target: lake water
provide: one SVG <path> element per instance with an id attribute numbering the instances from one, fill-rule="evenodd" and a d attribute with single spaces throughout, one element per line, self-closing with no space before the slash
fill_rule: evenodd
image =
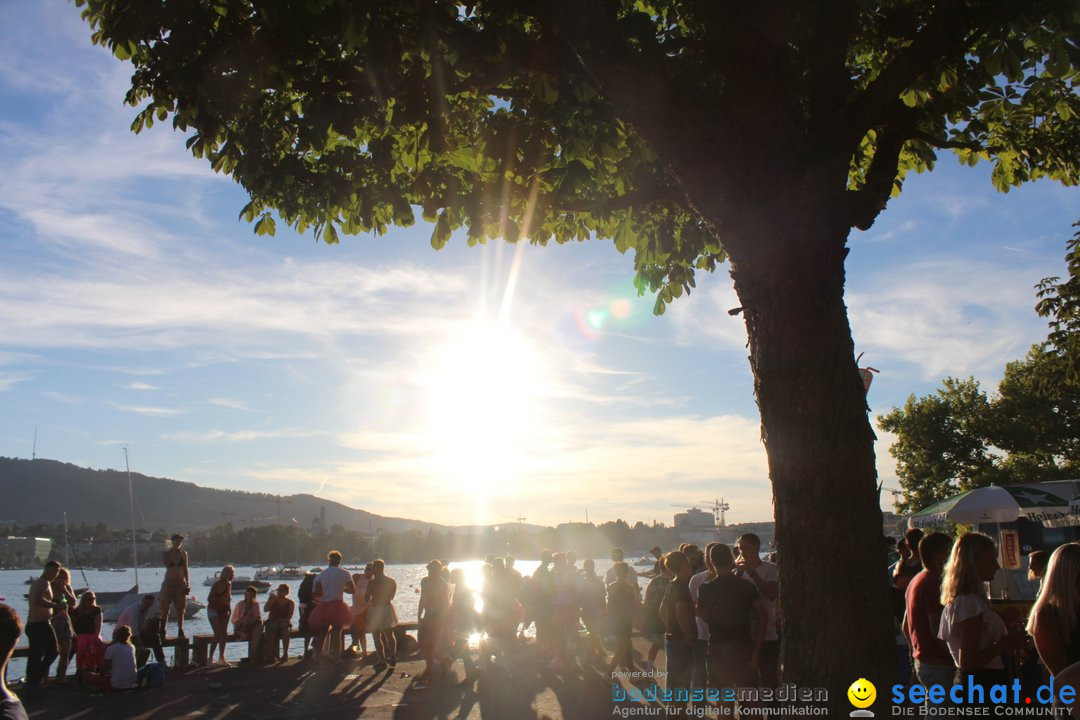
<path id="1" fill-rule="evenodd" d="M 402 622 L 416 620 L 420 582 L 427 573 L 425 564 L 387 564 L 385 573 L 397 581 L 398 587 L 394 604 Z M 72 573 L 72 586 L 77 589 L 89 587 L 97 592 L 126 591 L 135 583 L 135 573 L 131 568 L 118 573 L 88 569 L 82 572 L 76 569 Z M 27 570 L 2 570 L 0 574 L 0 597 L 6 598 L 5 602 L 15 608 L 25 621 L 28 606 L 24 596 L 28 589 L 25 580 L 38 574 Z M 190 571 L 192 593 L 205 604 L 210 587 L 204 585 L 204 579 L 221 569 L 192 567 Z M 474 590 L 479 601 L 482 585 L 481 560 L 450 563 L 450 568 L 462 567 L 465 571 L 468 585 Z M 138 572 L 139 587 L 144 593 L 159 590 L 164 574 L 164 568 L 140 568 Z M 189 638 L 196 634 L 208 634 L 212 632 L 204 610 L 185 622 L 185 631 Z M 227 646 L 226 657 L 234 662 L 246 656 L 246 646 L 240 642 Z M 25 660 L 12 659 L 7 677 L 12 680 L 24 677 Z M 530 575 L 539 564 L 537 560 L 518 560 L 514 567 L 524 575 Z M 271 581 L 273 588 L 283 582 L 291 587 L 290 597 L 295 599 L 301 580 Z M 612 563 L 610 559 L 595 559 L 597 573 L 602 577 Z M 237 565 L 235 570 L 238 576 L 254 577 L 256 567 Z M 113 623 L 103 623 L 102 636 L 108 641 L 111 637 Z M 299 654 L 302 642 L 295 639 L 290 649 L 292 655 Z M 175 635 L 175 623 L 171 621 L 169 635 Z M 259 594 L 260 604 L 266 601 L 267 593 Z M 69 666 L 69 674 L 74 672 L 74 659 Z M 171 662 L 171 652 L 166 648 L 166 658 Z M 233 603 L 239 602 L 241 596 L 234 596 Z M 24 636 L 17 645 L 26 645 Z M 640 583 L 643 589 L 646 580 L 641 578 Z M 294 616 L 294 628 L 298 619 Z"/>

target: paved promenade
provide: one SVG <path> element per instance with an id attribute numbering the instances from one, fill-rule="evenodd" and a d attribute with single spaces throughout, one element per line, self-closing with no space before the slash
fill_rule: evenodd
<path id="1" fill-rule="evenodd" d="M 245 718 L 268 720 L 310 718 L 342 718 L 431 720 L 440 719 L 524 720 L 546 718 L 587 719 L 613 716 L 611 680 L 604 671 L 589 667 L 558 673 L 544 668 L 535 658 L 535 645 L 524 645 L 517 660 L 482 671 L 478 682 L 469 688 L 458 684 L 465 674 L 459 660 L 450 675 L 429 685 L 416 682 L 423 668 L 422 659 L 402 658 L 395 669 L 376 672 L 372 664 L 349 659 L 336 666 L 292 659 L 277 665 L 259 666 L 243 663 L 235 667 L 169 671 L 164 687 L 119 693 L 91 694 L 73 685 L 63 686 L 47 685 L 34 694 L 20 693 L 32 720 L 86 720 L 93 717 L 114 720 L 166 720 L 172 718 Z M 639 638 L 635 643 L 639 651 L 646 647 Z"/>

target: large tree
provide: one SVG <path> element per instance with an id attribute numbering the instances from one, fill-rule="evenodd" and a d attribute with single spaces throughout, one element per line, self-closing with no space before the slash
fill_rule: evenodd
<path id="1" fill-rule="evenodd" d="M 299 230 L 311 227 L 326 240 L 413 223 L 415 207 L 434 225 L 432 245 L 441 246 L 462 226 L 470 243 L 492 238 L 543 243 L 609 237 L 620 252 L 633 250 L 640 288 L 657 292 L 656 310 L 693 287 L 695 270 L 712 270 L 727 259 L 748 331 L 750 359 L 773 487 L 781 565 L 785 680 L 830 688 L 836 713 L 845 707 L 842 690 L 860 675 L 882 683 L 891 676 L 895 656 L 883 575 L 873 439 L 843 300 L 845 244 L 852 228 L 869 229 L 908 171 L 929 169 L 941 147 L 954 150 L 969 163 L 990 159 L 1000 189 L 1041 175 L 1076 182 L 1080 142 L 1076 0 L 909 0 L 734 3 L 726 0 L 366 1 L 357 0 L 79 0 L 96 39 L 135 67 L 127 100 L 139 109 L 134 128 L 167 119 L 190 136 L 189 149 L 241 183 L 252 197 L 243 214 L 263 233 L 273 229 L 272 211 Z"/>
<path id="2" fill-rule="evenodd" d="M 903 408 L 895 408 L 877 419 L 880 427 L 898 437 L 889 452 L 897 459 L 897 470 L 903 493 L 896 506 L 900 512 L 914 512 L 963 490 L 989 485 L 1056 480 L 1076 476 L 1080 466 L 1080 384 L 1067 379 L 1062 372 L 1070 355 L 1057 355 L 1042 345 L 1034 345 L 1024 359 L 1007 363 L 996 393 L 989 397 L 974 379 L 946 378 L 936 392 L 922 397 L 910 396 Z"/>
<path id="3" fill-rule="evenodd" d="M 986 438 L 990 417 L 990 402 L 975 379 L 960 380 L 949 377 L 935 393 L 919 398 L 910 395 L 903 408 L 896 408 L 879 418 L 879 426 L 898 437 L 889 450 L 897 462 L 897 471 L 903 494 L 896 505 L 899 513 L 914 512 L 963 490 L 988 485 L 997 477 L 995 464 Z"/>

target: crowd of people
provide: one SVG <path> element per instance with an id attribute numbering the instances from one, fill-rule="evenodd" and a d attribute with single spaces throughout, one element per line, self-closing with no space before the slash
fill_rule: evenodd
<path id="1" fill-rule="evenodd" d="M 1037 696 L 1036 688 L 1052 680 L 1060 687 L 1080 683 L 1080 543 L 1066 543 L 1049 552 L 1035 549 L 1028 557 L 1028 577 L 1037 587 L 1036 599 L 1026 615 L 1008 606 L 999 612 L 989 601 L 989 586 L 1001 578 L 998 549 L 991 538 L 978 532 L 965 532 L 956 539 L 944 533 L 910 529 L 901 542 L 901 556 L 891 568 L 890 583 L 898 600 L 897 613 L 909 652 L 907 665 L 900 667 L 901 675 L 910 671 L 911 681 L 928 690 L 936 685 L 948 689 L 955 685 L 983 687 L 971 697 L 964 693 L 965 704 L 993 704 L 989 689 L 996 685 L 1012 686 L 1019 681 L 1024 699 Z M 951 695 L 945 694 L 944 703 L 951 702 Z"/>
<path id="2" fill-rule="evenodd" d="M 654 564 L 640 576 L 615 547 L 610 568 L 602 578 L 591 558 L 578 563 L 575 552 L 542 550 L 537 568 L 528 576 L 515 569 L 515 557 L 486 557 L 478 599 L 461 568 L 433 559 L 419 587 L 417 644 L 425 667 L 416 682 L 426 683 L 448 675 L 460 659 L 466 676 L 460 683 L 471 686 L 486 666 L 515 662 L 527 643 L 527 629 L 535 625 L 535 653 L 551 672 L 577 671 L 589 665 L 612 677 L 664 678 L 664 687 L 687 690 L 674 696 L 674 706 L 694 688 L 777 686 L 779 682 L 778 566 L 762 558 L 759 538 L 747 533 L 734 544 L 683 545 L 665 554 L 653 547 Z M 907 645 L 911 681 L 925 686 L 1010 684 L 1014 677 L 1029 685 L 1049 679 L 1080 681 L 1080 544 L 1066 543 L 1050 553 L 1035 550 L 1029 559 L 1029 576 L 1041 586 L 1028 616 L 999 614 L 988 600 L 988 584 L 999 571 L 997 547 L 988 536 L 968 531 L 955 540 L 945 533 L 910 530 L 901 542 L 899 556 L 887 573 L 894 597 L 897 621 Z M 372 634 L 371 659 L 377 671 L 396 666 L 399 642 L 412 642 L 400 629 L 394 602 L 398 586 L 380 559 L 354 574 L 341 567 L 341 553 L 331 551 L 324 571 L 303 577 L 295 603 L 284 583 L 260 603 L 255 587 L 246 588 L 242 599 L 232 604 L 233 566 L 224 567 L 209 592 L 207 613 L 214 633 L 207 662 L 226 666 L 225 647 L 230 640 L 247 640 L 250 661 L 273 663 L 287 658 L 293 633 L 304 636 L 304 656 L 331 665 L 369 657 L 367 634 Z M 162 645 L 165 617 L 171 608 L 182 618 L 184 607 L 175 599 L 188 591 L 187 559 L 176 536 L 170 549 L 172 594 L 146 595 L 121 613 L 109 645 L 102 640 L 102 612 L 91 590 L 76 599 L 67 570 L 51 560 L 30 587 L 25 632 L 29 644 L 25 687 L 39 686 L 57 659 L 56 683 L 65 683 L 72 656 L 80 682 L 113 691 L 134 687 L 153 665 L 164 668 Z M 10 651 L 23 628 L 16 612 L 0 607 L 0 650 Z M 636 630 L 650 643 L 640 666 L 630 642 Z M 6 713 L 17 702 L 4 685 L 0 704 Z M 657 671 L 662 651 L 664 671 Z M 152 652 L 156 662 L 143 664 Z"/>
<path id="3" fill-rule="evenodd" d="M 515 568 L 515 558 L 489 556 L 481 568 L 483 582 L 478 603 L 462 569 L 432 559 L 419 588 L 417 644 L 425 665 L 418 683 L 446 676 L 457 659 L 464 665 L 466 684 L 473 684 L 484 666 L 516 660 L 527 640 L 527 630 L 534 625 L 538 655 L 551 671 L 565 671 L 590 665 L 609 672 L 638 670 L 630 640 L 637 629 L 653 643 L 641 671 L 653 677 L 661 649 L 667 657 L 668 681 L 700 686 L 711 678 L 749 680 L 742 666 L 751 666 L 764 677 L 775 677 L 777 566 L 760 559 L 757 536 L 746 535 L 734 549 L 713 542 L 704 550 L 690 544 L 664 555 L 654 547 L 655 564 L 642 575 L 649 581 L 643 596 L 638 574 L 615 547 L 611 567 L 602 578 L 591 558 L 579 563 L 574 551 L 542 551 L 538 568 L 527 577 Z M 400 634 L 394 600 L 398 586 L 379 559 L 353 575 L 341 567 L 341 553 L 331 551 L 324 571 L 304 576 L 294 601 L 285 583 L 261 603 L 253 586 L 233 605 L 234 567 L 224 566 L 208 593 L 207 615 L 213 631 L 206 662 L 224 667 L 226 643 L 239 639 L 248 642 L 248 660 L 271 663 L 287 658 L 293 633 L 304 636 L 303 656 L 321 663 L 340 663 L 351 657 L 368 658 L 368 632 L 376 671 L 396 666 Z M 182 619 L 190 583 L 182 536 L 176 535 L 164 558 L 167 571 L 160 596 L 147 595 L 121 612 L 109 645 L 101 637 L 103 612 L 91 590 L 76 599 L 66 570 L 52 560 L 30 588 L 26 632 L 29 646 L 25 687 L 38 687 L 58 657 L 56 681 L 63 684 L 72 652 L 80 682 L 109 691 L 131 688 L 154 665 L 164 669 L 164 624 L 171 609 Z"/>

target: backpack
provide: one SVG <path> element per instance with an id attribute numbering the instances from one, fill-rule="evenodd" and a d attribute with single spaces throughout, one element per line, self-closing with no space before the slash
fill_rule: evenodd
<path id="1" fill-rule="evenodd" d="M 672 579 L 661 575 L 653 578 L 649 583 L 646 589 L 642 609 L 642 619 L 641 624 L 643 631 L 651 633 L 663 633 L 666 629 L 660 613 L 660 607 Z"/>
<path id="2" fill-rule="evenodd" d="M 146 664 L 143 668 L 141 668 L 138 675 L 137 686 L 145 688 L 155 688 L 164 685 L 166 675 L 164 665 L 160 663 L 155 662 Z"/>

